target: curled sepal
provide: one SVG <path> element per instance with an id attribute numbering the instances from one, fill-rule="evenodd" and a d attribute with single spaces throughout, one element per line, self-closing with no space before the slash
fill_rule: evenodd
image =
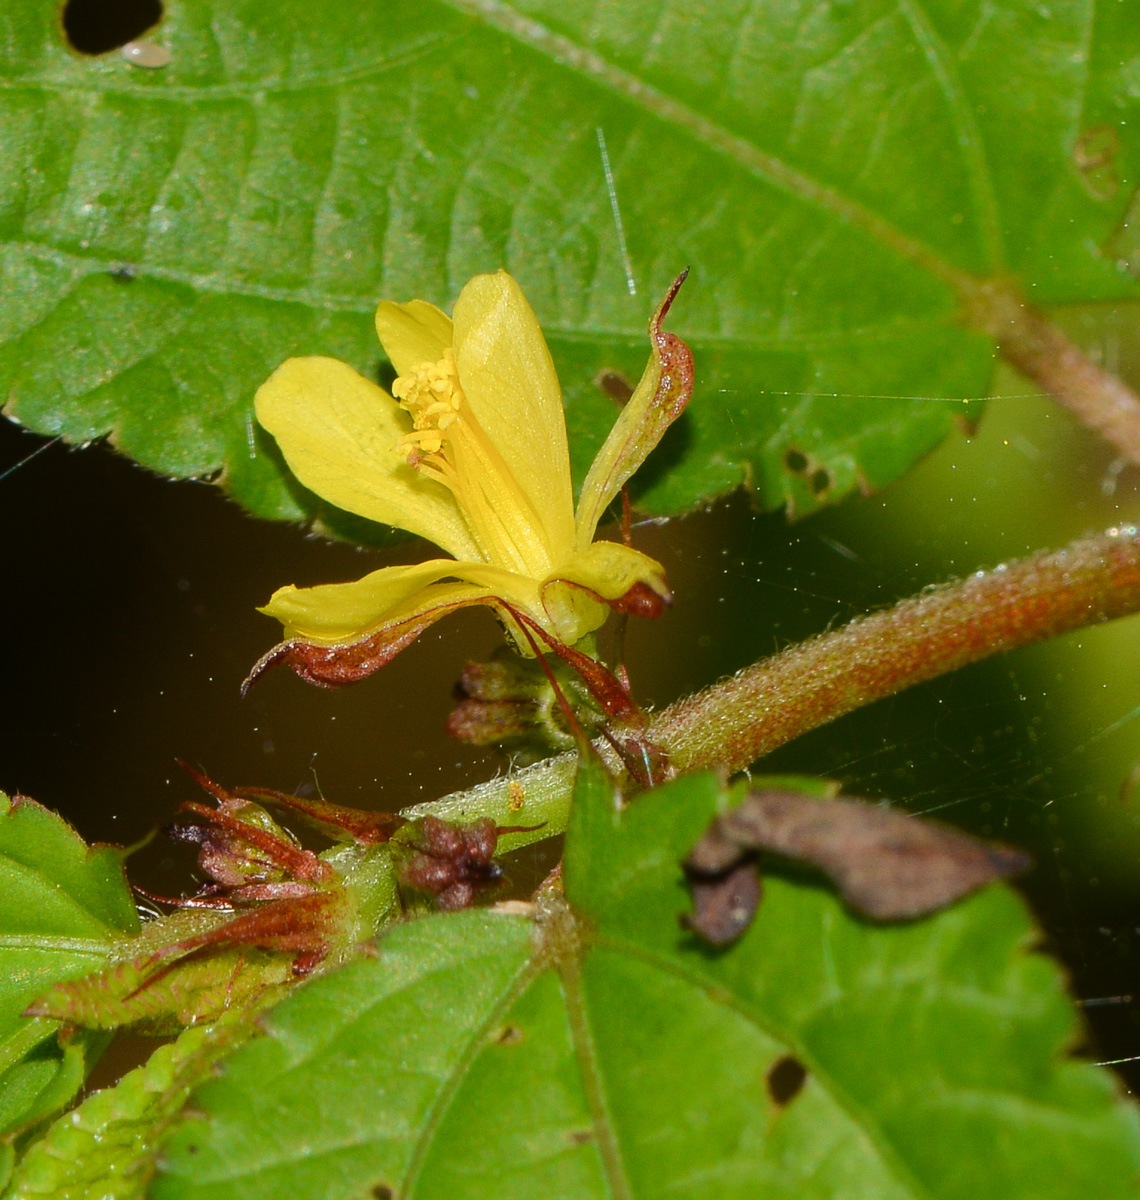
<path id="1" fill-rule="evenodd" d="M 677 336 L 661 329 L 662 323 L 688 273 L 688 268 L 675 279 L 649 323 L 652 353 L 641 379 L 619 416 L 590 470 L 581 492 L 576 519 L 578 545 L 588 545 L 604 511 L 656 446 L 670 425 L 682 413 L 692 394 L 694 377 L 693 358 L 688 346 Z"/>
<path id="2" fill-rule="evenodd" d="M 401 818 L 392 813 L 363 810 L 335 804 L 318 797 L 301 797 L 262 787 L 239 787 L 232 790 L 234 796 L 262 801 L 297 814 L 310 826 L 337 842 L 352 842 L 358 845 L 374 845 L 388 841 L 394 828 L 403 823 Z"/>
<path id="3" fill-rule="evenodd" d="M 610 541 L 597 541 L 559 567 L 542 585 L 540 592 L 542 604 L 553 628 L 571 628 L 576 620 L 572 610 L 583 604 L 606 604 L 617 612 L 652 618 L 659 616 L 673 603 L 662 566 L 648 556 L 630 547 Z"/>
<path id="4" fill-rule="evenodd" d="M 750 794 L 740 805 L 717 817 L 683 862 L 693 888 L 696 911 L 685 923 L 714 944 L 728 944 L 747 928 L 761 893 L 741 872 L 756 871 L 755 854 L 768 851 L 816 867 L 830 879 L 847 905 L 859 914 L 880 921 L 909 920 L 935 912 L 991 882 L 1026 871 L 1032 860 L 1024 852 L 998 843 L 987 842 L 941 824 L 867 802 L 845 798 L 824 799 L 786 790 L 759 790 Z"/>
<path id="5" fill-rule="evenodd" d="M 418 638 L 443 612 L 433 612 L 394 625 L 381 628 L 356 641 L 338 645 L 324 645 L 301 638 L 291 638 L 276 645 L 256 662 L 241 687 L 243 697 L 269 669 L 285 663 L 302 679 L 317 686 L 333 689 L 357 682 L 384 666 Z"/>

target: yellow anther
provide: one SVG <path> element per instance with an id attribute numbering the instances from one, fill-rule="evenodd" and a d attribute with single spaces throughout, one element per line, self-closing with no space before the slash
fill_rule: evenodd
<path id="1" fill-rule="evenodd" d="M 459 416 L 464 399 L 452 350 L 448 347 L 439 361 L 419 363 L 409 375 L 399 377 L 393 382 L 392 393 L 413 419 L 413 431 L 403 436 L 399 443 L 400 452 L 407 452 L 409 461 L 417 465 L 422 457 L 439 454 L 443 444 L 442 432 L 447 430 Z"/>

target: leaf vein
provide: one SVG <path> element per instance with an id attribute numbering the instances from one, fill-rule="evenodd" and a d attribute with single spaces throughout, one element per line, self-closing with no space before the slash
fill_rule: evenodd
<path id="1" fill-rule="evenodd" d="M 303 287 L 272 286 L 239 279 L 217 271 L 209 273 L 142 263 L 132 263 L 136 279 L 149 278 L 188 287 L 196 292 L 229 295 L 299 305 L 330 312 L 372 315 L 382 296 L 368 296 Z M 780 349 L 848 344 L 852 342 L 889 341 L 919 331 L 945 328 L 945 319 L 934 315 L 916 318 L 902 314 L 879 324 L 808 333 L 777 330 L 768 335 L 756 334 L 745 337 L 689 331 L 687 337 L 700 347 L 750 352 L 769 347 Z M 108 273 L 123 266 L 122 259 L 85 254 L 79 255 L 35 240 L 3 243 L 9 249 L 76 273 L 72 285 L 91 275 Z M 621 342 L 640 349 L 644 343 L 644 333 L 604 325 L 587 329 L 561 327 L 553 322 L 543 325 L 549 341 L 591 344 L 603 340 Z"/>
<path id="2" fill-rule="evenodd" d="M 971 111 L 963 86 L 946 47 L 924 9 L 920 0 L 897 0 L 899 7 L 922 51 L 947 105 L 956 133 L 956 139 L 970 185 L 975 213 L 983 236 L 988 267 L 991 272 L 1000 272 L 1004 259 L 999 211 L 983 137 Z"/>
<path id="3" fill-rule="evenodd" d="M 486 1042 L 489 1031 L 495 1027 L 542 970 L 546 969 L 544 964 L 529 955 L 510 978 L 498 1001 L 490 1006 L 483 1020 L 473 1030 L 463 1050 L 455 1060 L 451 1070 L 442 1083 L 419 1124 L 417 1134 L 404 1170 L 403 1185 L 400 1189 L 400 1195 L 411 1195 L 428 1154 L 433 1139 L 449 1107 L 475 1058 Z"/>
<path id="4" fill-rule="evenodd" d="M 458 10 L 480 18 L 494 28 L 558 63 L 591 79 L 668 124 L 683 130 L 758 178 L 796 198 L 862 230 L 901 256 L 954 287 L 966 290 L 970 277 L 944 259 L 929 246 L 913 239 L 890 222 L 835 189 L 807 175 L 613 63 L 597 53 L 523 15 L 502 0 L 444 0 Z"/>
<path id="5" fill-rule="evenodd" d="M 607 1098 L 581 986 L 580 962 L 576 958 L 560 961 L 559 970 L 574 1050 L 587 1100 L 599 1155 L 614 1200 L 632 1200 L 633 1193 L 628 1180 Z"/>
<path id="6" fill-rule="evenodd" d="M 205 100 L 249 98 L 319 88 L 329 88 L 368 81 L 413 63 L 464 37 L 463 31 L 430 33 L 417 40 L 403 52 L 378 62 L 372 61 L 359 66 L 292 75 L 267 82 L 260 78 L 242 82 L 200 85 L 168 84 L 160 88 L 148 87 L 145 92 L 127 76 L 87 76 L 81 83 L 75 78 L 64 74 L 30 75 L 0 80 L 0 92 L 26 91 L 36 89 L 73 98 L 79 93 L 125 96 L 140 100 L 160 102 L 167 99 L 180 102 Z"/>
<path id="7" fill-rule="evenodd" d="M 898 1150 L 877 1121 L 832 1077 L 807 1046 L 787 1029 L 770 1020 L 766 1015 L 735 994 L 676 961 L 634 942 L 619 941 L 610 937 L 598 937 L 595 944 L 608 950 L 633 957 L 699 990 L 711 999 L 734 1011 L 775 1041 L 783 1043 L 809 1070 L 834 1101 L 873 1144 L 901 1185 L 909 1190 L 917 1200 L 934 1200 L 933 1192 L 915 1176 Z"/>

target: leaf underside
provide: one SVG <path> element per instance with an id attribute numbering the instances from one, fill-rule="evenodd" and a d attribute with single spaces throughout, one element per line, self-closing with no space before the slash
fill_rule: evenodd
<path id="1" fill-rule="evenodd" d="M 693 272 L 670 321 L 697 353 L 695 401 L 637 481 L 642 508 L 672 514 L 748 481 L 762 504 L 804 512 L 860 488 L 882 487 L 948 434 L 965 398 L 985 394 L 993 355 L 989 341 L 958 326 L 945 269 L 1016 277 L 1035 300 L 1050 304 L 1136 294 L 1111 248 L 1139 177 L 1140 5 L 1069 0 L 1050 5 L 861 0 L 841 6 L 737 3 L 696 10 L 672 0 L 636 0 L 620 5 L 402 0 L 364 6 L 170 0 L 153 38 L 172 51 L 170 66 L 145 72 L 114 54 L 88 59 L 67 48 L 54 3 L 8 0 L 0 22 L 0 401 L 27 428 L 80 442 L 105 437 L 151 469 L 178 476 L 214 476 L 254 513 L 287 518 L 318 515 L 351 536 L 365 536 L 298 486 L 250 418 L 253 390 L 288 355 L 338 355 L 369 375 L 386 377 L 371 319 L 378 299 L 420 296 L 448 306 L 470 274 L 505 266 L 520 279 L 548 332 L 564 385 L 579 480 L 614 417 L 613 403 L 591 381 L 605 367 L 637 379 L 648 352 L 644 323 L 670 280 L 686 264 Z M 602 136 L 629 257 L 624 259 L 598 138 Z"/>
<path id="2" fill-rule="evenodd" d="M 193 1113 L 167 1141 L 151 1195 L 166 1200 L 223 1195 L 240 1200 L 282 1196 L 515 1197 L 754 1196 L 883 1198 L 1132 1196 L 1140 1160 L 1140 1123 L 1106 1072 L 1063 1059 L 1076 1027 L 1056 966 L 1030 950 L 1034 934 L 1023 905 L 1005 888 L 993 888 L 925 922 L 887 928 L 857 921 L 813 880 L 771 877 L 756 922 L 737 948 L 721 955 L 700 948 L 676 923 L 686 898 L 678 863 L 723 801 L 713 780 L 689 778 L 642 799 L 619 818 L 605 775 L 588 773 L 579 781 L 566 858 L 567 907 L 551 900 L 537 918 L 478 910 L 402 925 L 380 942 L 377 955 L 300 990 L 267 1017 L 268 1035 L 245 1046 L 193 1097 Z"/>
<path id="3" fill-rule="evenodd" d="M 202 1080 L 218 1057 L 239 1045 L 253 1030 L 253 1012 L 234 1012 L 211 1027 L 199 1026 L 185 1030 L 175 1042 L 159 1046 L 144 1065 L 126 1074 L 116 1085 L 90 1094 L 78 1108 L 55 1123 L 21 1160 L 4 1200 L 85 1200 L 96 1195 L 102 1200 L 140 1200 L 153 1173 L 154 1159 L 162 1133 L 178 1113 L 192 1087 Z"/>

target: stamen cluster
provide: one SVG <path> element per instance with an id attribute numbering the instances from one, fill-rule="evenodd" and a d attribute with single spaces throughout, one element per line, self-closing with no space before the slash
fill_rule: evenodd
<path id="1" fill-rule="evenodd" d="M 400 452 L 408 451 L 408 461 L 417 466 L 420 455 L 435 455 L 440 453 L 444 439 L 442 435 L 457 419 L 465 400 L 452 349 L 446 348 L 440 361 L 419 363 L 409 375 L 401 376 L 394 381 L 392 391 L 403 409 L 412 414 L 414 429 L 399 440 Z"/>

